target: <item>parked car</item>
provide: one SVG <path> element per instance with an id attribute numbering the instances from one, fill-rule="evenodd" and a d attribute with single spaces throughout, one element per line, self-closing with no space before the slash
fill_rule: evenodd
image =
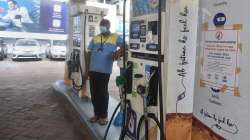
<path id="1" fill-rule="evenodd" d="M 64 40 L 52 40 L 51 43 L 52 44 L 48 46 L 46 50 L 46 57 L 52 59 L 65 59 L 66 55 L 66 41 Z"/>
<path id="2" fill-rule="evenodd" d="M 13 48 L 12 56 L 12 60 L 23 59 L 36 59 L 41 60 L 43 58 L 44 54 L 41 49 L 41 47 L 38 41 L 37 40 L 29 39 L 19 39 L 21 40 L 17 40 Z"/>
<path id="3" fill-rule="evenodd" d="M 0 60 L 4 60 L 2 59 L 7 58 L 7 47 L 3 40 L 0 40 Z"/>

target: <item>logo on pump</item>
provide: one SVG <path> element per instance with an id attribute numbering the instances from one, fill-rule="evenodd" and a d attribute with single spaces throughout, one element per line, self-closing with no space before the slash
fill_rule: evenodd
<path id="1" fill-rule="evenodd" d="M 223 37 L 223 32 L 221 31 L 217 31 L 215 35 L 215 37 L 217 40 L 221 40 Z"/>
<path id="2" fill-rule="evenodd" d="M 227 19 L 225 14 L 223 13 L 217 13 L 214 17 L 213 21 L 215 26 L 221 26 L 225 25 Z"/>

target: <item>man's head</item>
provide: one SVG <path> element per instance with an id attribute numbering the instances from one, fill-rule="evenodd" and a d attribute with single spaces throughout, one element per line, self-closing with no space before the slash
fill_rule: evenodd
<path id="1" fill-rule="evenodd" d="M 100 23 L 100 28 L 101 34 L 105 34 L 103 35 L 108 34 L 110 33 L 110 21 L 106 19 L 102 19 Z"/>
<path id="2" fill-rule="evenodd" d="M 17 9 L 17 2 L 14 0 L 8 0 L 7 3 L 8 1 L 8 6 L 10 10 L 14 10 Z"/>

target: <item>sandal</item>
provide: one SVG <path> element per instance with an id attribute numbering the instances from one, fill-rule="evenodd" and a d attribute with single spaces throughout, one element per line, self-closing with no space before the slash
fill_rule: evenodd
<path id="1" fill-rule="evenodd" d="M 82 96 L 84 97 L 81 97 L 81 100 L 86 102 L 90 101 L 90 97 L 86 96 Z"/>
<path id="2" fill-rule="evenodd" d="M 89 120 L 90 123 L 95 123 L 100 119 L 98 117 L 94 116 L 95 117 L 91 117 Z"/>
<path id="3" fill-rule="evenodd" d="M 102 125 L 107 125 L 108 123 L 108 119 L 106 118 L 100 118 L 98 121 L 99 124 Z"/>

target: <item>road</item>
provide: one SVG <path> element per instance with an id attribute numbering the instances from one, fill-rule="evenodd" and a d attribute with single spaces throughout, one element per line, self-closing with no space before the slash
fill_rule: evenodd
<path id="1" fill-rule="evenodd" d="M 45 61 L 17 62 L 13 62 L 9 60 L 0 61 L 0 140 L 91 140 L 87 134 L 83 135 L 77 130 L 66 116 L 62 106 L 58 103 L 51 87 L 52 83 L 59 79 L 63 79 L 64 62 L 44 60 Z"/>

